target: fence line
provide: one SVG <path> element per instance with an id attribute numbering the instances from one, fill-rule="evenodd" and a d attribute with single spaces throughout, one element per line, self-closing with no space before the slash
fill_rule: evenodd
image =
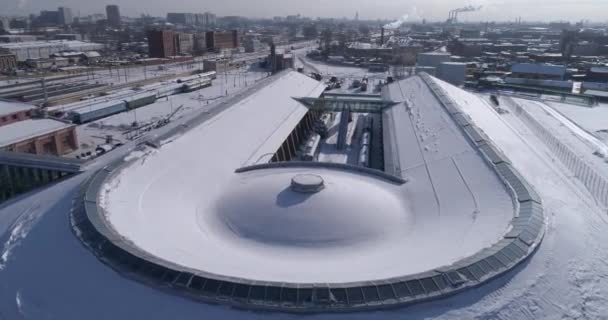
<path id="1" fill-rule="evenodd" d="M 567 146 L 561 142 L 546 128 L 542 125 L 516 102 L 510 97 L 503 98 L 514 110 L 515 115 L 523 121 L 542 141 L 556 156 L 560 161 L 565 166 L 571 171 L 578 180 L 582 182 L 587 189 L 593 196 L 597 202 L 601 204 L 604 208 L 608 207 L 608 181 L 600 174 L 596 171 Z"/>

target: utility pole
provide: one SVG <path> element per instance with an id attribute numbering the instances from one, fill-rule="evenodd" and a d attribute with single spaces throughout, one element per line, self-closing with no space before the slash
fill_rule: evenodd
<path id="1" fill-rule="evenodd" d="M 42 86 L 44 95 L 44 103 L 45 107 L 48 101 L 48 95 L 46 85 L 46 81 L 44 77 L 43 77 L 41 81 Z"/>

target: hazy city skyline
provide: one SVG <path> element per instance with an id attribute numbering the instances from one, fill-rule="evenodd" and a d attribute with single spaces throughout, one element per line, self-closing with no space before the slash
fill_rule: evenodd
<path id="1" fill-rule="evenodd" d="M 361 19 L 395 19 L 409 14 L 411 20 L 418 20 L 424 18 L 430 20 L 446 20 L 449 10 L 469 5 L 483 6 L 479 12 L 471 12 L 461 16 L 461 20 L 482 21 L 498 21 L 513 20 L 519 17 L 525 20 L 544 21 L 567 20 L 572 21 L 589 20 L 603 22 L 607 20 L 603 13 L 608 9 L 608 2 L 601 0 L 542 0 L 533 2 L 526 0 L 477 0 L 471 1 L 425 0 L 404 1 L 400 0 L 381 0 L 371 1 L 357 0 L 343 1 L 303 0 L 259 0 L 255 1 L 245 0 L 225 0 L 220 2 L 210 1 L 184 0 L 178 3 L 154 0 L 145 2 L 145 9 L 141 0 L 118 0 L 103 2 L 88 0 L 55 0 L 45 1 L 23 0 L 2 0 L 8 2 L 8 6 L 4 6 L 6 14 L 24 15 L 62 6 L 72 7 L 75 16 L 97 13 L 105 13 L 105 4 L 116 4 L 120 6 L 122 14 L 126 16 L 138 16 L 143 13 L 155 16 L 165 16 L 167 12 L 196 12 L 211 11 L 220 15 L 237 15 L 251 17 L 268 17 L 295 14 L 312 17 L 342 17 L 353 18 L 358 11 Z"/>

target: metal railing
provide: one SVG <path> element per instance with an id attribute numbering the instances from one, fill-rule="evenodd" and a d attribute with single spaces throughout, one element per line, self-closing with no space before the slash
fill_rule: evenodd
<path id="1" fill-rule="evenodd" d="M 503 98 L 513 110 L 515 115 L 524 122 L 525 125 L 532 130 L 549 149 L 560 161 L 563 165 L 567 167 L 575 176 L 587 189 L 604 209 L 608 208 L 608 182 L 604 176 L 600 174 L 573 151 L 540 123 L 518 103 L 509 97 Z"/>

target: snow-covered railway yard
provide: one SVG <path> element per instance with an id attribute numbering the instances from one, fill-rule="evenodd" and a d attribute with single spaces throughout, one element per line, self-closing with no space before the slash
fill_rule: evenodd
<path id="1" fill-rule="evenodd" d="M 477 127 L 481 129 L 542 198 L 548 226 L 543 242 L 530 258 L 510 271 L 476 288 L 439 300 L 392 310 L 346 314 L 321 314 L 306 316 L 314 319 L 601 319 L 608 314 L 608 216 L 583 184 L 535 132 L 512 111 L 506 114 L 497 113 L 485 97 L 466 92 L 438 80 L 432 79 Z M 80 190 L 80 185 L 97 170 L 128 154 L 137 145 L 134 141 L 96 160 L 80 175 L 10 202 L 0 209 L 0 229 L 3 241 L 0 263 L 0 315 L 9 319 L 145 318 L 150 319 L 181 318 L 279 319 L 300 317 L 277 312 L 254 313 L 190 300 L 125 278 L 102 263 L 74 237 L 68 221 L 74 198 Z M 504 208 L 511 207 L 509 198 L 482 188 L 496 177 L 482 172 L 483 179 L 466 172 L 475 172 L 485 165 L 462 137 L 447 115 L 429 107 L 434 97 L 421 81 L 415 80 L 388 88 L 395 92 L 390 96 L 401 96 L 412 109 L 394 109 L 392 113 L 403 114 L 409 120 L 398 123 L 396 129 L 402 139 L 410 129 L 416 133 L 414 139 L 424 142 L 411 150 L 400 149 L 400 169 L 416 183 L 451 172 L 460 165 L 466 181 L 484 195 L 485 205 L 499 211 L 495 203 L 506 202 Z M 541 113 L 528 101 L 514 100 L 531 112 L 538 112 L 536 119 L 556 133 L 555 137 L 581 154 L 581 159 L 597 172 L 604 172 L 606 164 L 593 154 L 593 148 L 578 136 L 568 136 L 570 128 L 559 125 L 554 117 Z M 207 132 L 232 113 L 220 113 L 182 137 L 156 151 L 139 166 L 156 168 L 157 176 L 166 171 L 159 159 L 169 155 L 163 148 L 178 149 L 187 144 L 185 139 L 196 139 L 195 134 Z M 451 186 L 463 192 L 444 205 L 454 202 L 473 215 L 475 205 L 464 185 Z M 200 205 L 218 190 L 194 188 L 179 197 L 192 196 Z M 153 183 L 136 186 L 139 180 L 129 180 L 124 176 L 119 188 L 148 190 L 156 188 Z M 228 162 L 220 166 L 240 165 L 247 161 L 227 147 Z M 252 272 L 252 262 L 225 266 L 234 273 Z M 179 188 L 181 181 L 196 178 L 182 172 L 171 178 L 172 189 Z M 134 211 L 138 210 L 137 199 L 130 199 L 122 192 L 113 194 L 125 201 L 116 203 L 120 207 L 132 201 Z M 151 192 L 146 207 L 163 204 L 157 193 Z M 493 219 L 482 223 L 485 228 L 490 223 L 498 230 L 508 219 Z M 333 273 L 325 267 L 326 277 L 353 277 L 357 273 Z M 367 223 L 373 228 L 378 222 L 398 222 L 388 215 Z M 457 229 L 463 221 L 447 217 L 445 233 L 450 225 Z M 176 255 L 186 260 L 196 258 L 183 253 L 167 251 L 161 254 Z M 177 127 L 189 118 L 185 116 L 158 133 Z M 141 242 L 165 238 L 150 232 Z M 313 269 L 299 275 L 305 280 L 319 273 Z M 219 177 L 222 171 L 219 166 L 214 172 L 199 171 L 199 175 L 211 174 Z M 262 229 L 246 229 L 261 237 L 265 227 L 253 224 Z M 138 178 L 156 180 L 140 169 Z M 255 176 L 263 176 L 263 172 L 254 173 L 249 183 L 257 184 Z M 236 195 L 247 194 L 251 189 L 237 189 Z M 458 242 L 447 250 L 457 255 Z M 491 242 L 492 232 L 487 231 L 485 245 Z M 182 156 L 181 163 L 198 162 Z M 281 252 L 276 249 L 268 249 L 267 255 Z M 408 204 L 414 212 L 420 204 Z M 175 207 L 166 207 L 167 211 L 176 214 Z M 502 198 L 497 202 L 487 200 L 493 197 Z M 430 240 L 416 239 L 421 245 Z M 286 275 L 288 270 L 275 270 Z M 412 270 L 421 266 L 412 263 Z M 365 269 L 365 263 L 356 266 Z M 122 216 L 123 222 L 131 218 Z M 468 237 L 475 239 L 473 231 Z M 479 218 L 483 220 L 483 209 Z"/>

